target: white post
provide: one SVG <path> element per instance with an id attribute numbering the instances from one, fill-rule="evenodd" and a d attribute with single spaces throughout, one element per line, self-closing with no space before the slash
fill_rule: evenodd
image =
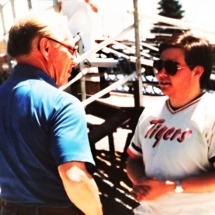
<path id="1" fill-rule="evenodd" d="M 135 103 L 135 107 L 141 107 L 143 106 L 142 95 L 142 87 L 141 70 L 140 52 L 140 46 L 139 29 L 139 25 L 138 8 L 138 0 L 133 0 L 134 6 L 134 19 L 135 33 L 135 37 L 136 55 L 136 67 L 137 79 L 135 84 L 137 85 L 137 90 L 135 90 L 136 92 L 134 94 Z"/>

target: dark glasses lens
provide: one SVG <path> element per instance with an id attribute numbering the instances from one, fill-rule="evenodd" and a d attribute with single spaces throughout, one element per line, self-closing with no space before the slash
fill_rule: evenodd
<path id="1" fill-rule="evenodd" d="M 167 74 L 173 76 L 177 73 L 178 69 L 178 65 L 179 63 L 174 61 L 168 60 L 165 61 L 161 60 L 156 60 L 155 62 L 154 60 L 153 67 L 157 70 L 156 73 L 157 73 L 161 72 L 162 68 L 164 68 Z"/>

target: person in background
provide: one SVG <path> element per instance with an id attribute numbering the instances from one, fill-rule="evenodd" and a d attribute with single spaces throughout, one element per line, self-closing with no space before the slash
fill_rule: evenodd
<path id="1" fill-rule="evenodd" d="M 95 164 L 92 156 L 88 139 L 84 108 L 78 99 L 69 94 L 57 88 L 67 83 L 72 68 L 76 65 L 76 52 L 72 35 L 69 30 L 66 18 L 58 13 L 50 11 L 30 11 L 14 23 L 9 32 L 7 47 L 8 54 L 17 62 L 10 78 L 0 86 L 0 140 L 0 178 L 2 215 L 65 215 L 69 214 L 76 215 L 102 215 L 102 206 L 100 200 L 98 188 L 93 178 Z"/>
<path id="2" fill-rule="evenodd" d="M 59 2 L 60 8 L 60 12 L 67 17 L 70 31 L 75 36 L 79 33 L 81 33 L 81 35 L 83 46 L 83 52 L 86 52 L 92 49 L 95 45 L 95 40 L 93 32 L 93 27 L 92 12 L 96 13 L 98 12 L 98 8 L 96 0 L 60 0 Z"/>
<path id="3" fill-rule="evenodd" d="M 154 70 L 162 92 L 167 96 L 167 99 L 147 105 L 139 119 L 134 136 L 128 149 L 129 158 L 127 164 L 127 174 L 133 184 L 132 195 L 140 205 L 134 209 L 134 214 L 139 215 L 195 215 L 214 215 L 215 211 L 215 118 L 215 95 L 207 91 L 212 68 L 213 61 L 212 48 L 207 40 L 187 34 L 183 34 L 171 38 L 159 45 L 160 60 L 154 61 Z"/>
<path id="4" fill-rule="evenodd" d="M 98 11 L 97 0 L 59 0 L 58 3 L 59 6 L 59 10 L 61 14 L 66 16 L 68 20 L 68 25 L 72 35 L 77 36 L 78 34 L 81 38 L 81 39 L 78 45 L 78 49 L 80 55 L 88 51 L 93 49 L 96 45 L 95 41 L 95 37 L 93 29 L 93 13 L 98 13 Z M 88 70 L 87 68 L 87 73 L 98 73 L 98 68 L 96 67 L 91 67 L 90 60 L 96 57 L 95 56 L 94 54 L 89 54 L 83 62 L 84 64 L 89 66 Z M 75 68 L 73 68 L 72 74 L 69 78 L 69 80 L 73 79 L 82 69 L 80 65 Z"/>

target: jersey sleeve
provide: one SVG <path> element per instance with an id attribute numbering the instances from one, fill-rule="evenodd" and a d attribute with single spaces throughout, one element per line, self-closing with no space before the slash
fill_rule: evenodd
<path id="1" fill-rule="evenodd" d="M 209 161 L 214 168 L 215 168 L 215 114 L 214 110 L 215 106 L 215 94 L 208 93 L 207 95 L 206 93 L 205 101 L 202 106 L 203 106 L 203 109 L 201 111 L 201 117 L 203 118 L 201 124 L 203 128 L 204 129 L 202 129 L 208 145 L 208 157 Z"/>
<path id="2" fill-rule="evenodd" d="M 143 117 L 143 113 L 142 113 L 138 121 L 134 134 L 132 138 L 129 146 L 127 150 L 128 155 L 131 157 L 141 157 L 142 155 L 142 150 L 140 138 L 139 131 L 140 133 L 140 121 L 141 121 Z"/>
<path id="3" fill-rule="evenodd" d="M 206 99 L 205 97 L 205 101 L 202 106 L 203 106 L 203 109 L 201 109 L 201 115 L 200 115 L 202 119 L 201 124 L 203 132 L 204 135 L 208 145 L 208 157 L 209 161 L 214 168 L 215 168 L 215 114 L 214 110 L 215 106 L 215 94 L 212 94 L 208 93 Z"/>
<path id="4" fill-rule="evenodd" d="M 215 169 L 215 129 L 213 129 L 212 135 L 209 147 L 209 160 L 210 162 L 213 166 Z M 213 125 L 213 128 L 215 128 L 215 125 Z"/>

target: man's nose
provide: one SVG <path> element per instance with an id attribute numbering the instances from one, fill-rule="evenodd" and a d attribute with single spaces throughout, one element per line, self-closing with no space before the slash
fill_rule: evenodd
<path id="1" fill-rule="evenodd" d="M 165 71 L 167 70 L 163 67 L 162 68 L 157 74 L 157 75 L 162 76 L 167 76 L 169 74 Z"/>

